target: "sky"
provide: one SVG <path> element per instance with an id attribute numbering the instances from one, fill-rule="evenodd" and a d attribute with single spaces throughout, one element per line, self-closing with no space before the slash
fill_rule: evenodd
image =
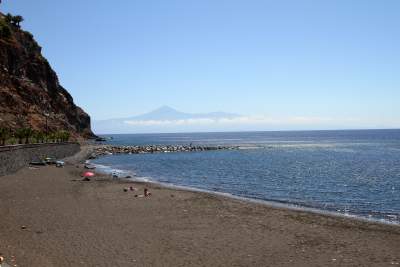
<path id="1" fill-rule="evenodd" d="M 127 117 L 145 113 L 164 105 L 189 113 L 200 113 L 218 111 L 241 114 L 249 118 L 263 118 L 266 124 L 258 128 L 280 130 L 279 121 L 286 125 L 299 118 L 307 122 L 307 128 L 298 121 L 292 124 L 292 129 L 353 128 L 400 128 L 400 15 L 400 1 L 394 0 L 334 0 L 330 1 L 314 0 L 201 0 L 118 0 L 114 1 L 96 0 L 35 0 L 3 0 L 0 11 L 23 15 L 23 28 L 30 31 L 43 48 L 43 53 L 59 76 L 60 82 L 71 94 L 77 104 L 85 109 L 94 120 Z M 267 122 L 272 120 L 276 122 L 273 127 Z"/>

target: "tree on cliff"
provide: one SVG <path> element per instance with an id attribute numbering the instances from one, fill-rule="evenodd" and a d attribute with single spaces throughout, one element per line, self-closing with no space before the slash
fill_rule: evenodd
<path id="1" fill-rule="evenodd" d="M 13 16 L 12 21 L 13 25 L 14 25 L 19 28 L 20 28 L 20 23 L 24 21 L 24 18 L 22 16 L 18 15 L 17 16 Z"/>
<path id="2" fill-rule="evenodd" d="M 8 13 L 7 13 L 5 17 L 5 20 L 6 22 L 11 24 L 19 28 L 20 28 L 20 23 L 24 21 L 24 18 L 23 17 L 19 15 L 13 16 L 12 14 Z"/>

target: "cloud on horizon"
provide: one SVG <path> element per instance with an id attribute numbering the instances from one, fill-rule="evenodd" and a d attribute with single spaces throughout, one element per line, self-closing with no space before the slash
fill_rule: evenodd
<path id="1" fill-rule="evenodd" d="M 196 118 L 190 119 L 168 120 L 125 120 L 124 123 L 128 125 L 135 126 L 205 126 L 224 126 L 255 125 L 259 126 L 266 125 L 264 126 L 287 125 L 316 125 L 348 122 L 356 122 L 358 119 L 338 119 L 327 117 L 308 117 L 302 116 L 290 117 L 276 118 L 264 116 L 238 116 L 240 117 L 228 118 Z"/>
<path id="2" fill-rule="evenodd" d="M 400 121 L 397 117 L 387 118 L 370 115 L 362 118 L 350 117 L 308 116 L 277 116 L 255 115 L 243 115 L 231 116 L 222 114 L 220 117 L 210 117 L 208 113 L 202 116 L 198 116 L 202 114 L 196 114 L 197 117 L 190 117 L 191 114 L 173 111 L 175 112 L 167 118 L 157 118 L 158 114 L 152 114 L 152 118 L 140 118 L 144 116 L 139 116 L 131 118 L 100 121 L 94 121 L 93 128 L 95 132 L 104 134 L 133 133 L 148 133 L 191 132 L 234 131 L 274 131 L 297 130 L 324 130 L 347 129 L 372 129 L 395 128 L 400 128 Z M 188 118 L 178 118 L 186 116 Z"/>

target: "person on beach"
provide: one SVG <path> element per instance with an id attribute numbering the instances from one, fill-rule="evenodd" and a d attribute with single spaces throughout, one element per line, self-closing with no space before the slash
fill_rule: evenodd
<path id="1" fill-rule="evenodd" d="M 144 187 L 144 196 L 147 197 L 151 196 L 151 194 L 146 187 L 145 189 Z"/>
<path id="2" fill-rule="evenodd" d="M 143 197 L 147 197 L 151 196 L 151 194 L 147 188 L 144 188 L 144 194 L 142 195 L 135 195 L 135 197 L 139 197 L 139 198 Z"/>

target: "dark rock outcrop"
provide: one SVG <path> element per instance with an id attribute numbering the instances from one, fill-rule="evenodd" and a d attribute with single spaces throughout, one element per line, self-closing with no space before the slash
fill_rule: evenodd
<path id="1" fill-rule="evenodd" d="M 6 22 L 4 16 L 0 14 L 0 27 L 8 27 L 11 31 L 10 36 L 0 35 L 0 126 L 15 129 L 21 127 L 31 127 L 37 130 L 46 131 L 46 116 L 48 131 L 67 130 L 77 137 L 79 136 L 88 138 L 94 136 L 91 130 L 90 119 L 89 115 L 79 107 L 75 105 L 72 97 L 59 83 L 58 77 L 41 53 L 41 48 L 30 33 L 22 30 L 18 27 Z"/>

